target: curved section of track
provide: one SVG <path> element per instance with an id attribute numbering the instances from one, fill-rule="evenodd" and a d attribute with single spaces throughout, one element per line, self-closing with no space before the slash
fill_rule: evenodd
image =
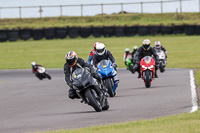
<path id="1" fill-rule="evenodd" d="M 52 70 L 47 70 L 52 77 L 52 80 L 47 80 L 39 81 L 31 72 L 31 70 L 0 70 L 0 132 L 6 133 L 44 131 L 51 130 L 76 128 L 114 123 L 144 119 L 148 119 L 185 112 L 190 112 L 192 106 L 191 99 L 189 73 L 189 69 L 167 69 L 165 73 L 159 74 L 159 78 L 153 81 L 151 88 L 145 88 L 143 81 L 137 78 L 137 74 L 132 74 L 128 71 L 123 69 L 118 70 L 118 76 L 120 81 L 119 87 L 117 89 L 117 95 L 113 98 L 109 98 L 110 108 L 108 111 L 104 111 L 99 113 L 95 112 L 93 108 L 87 105 L 82 104 L 79 99 L 72 100 L 68 98 L 68 87 L 64 82 L 64 75 L 62 69 Z"/>

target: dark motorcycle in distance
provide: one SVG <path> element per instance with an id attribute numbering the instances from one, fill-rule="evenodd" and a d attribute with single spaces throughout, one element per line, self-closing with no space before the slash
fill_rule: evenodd
<path id="1" fill-rule="evenodd" d="M 86 103 L 94 108 L 97 112 L 101 112 L 103 110 L 108 110 L 109 106 L 109 105 L 106 94 L 105 93 L 101 88 L 102 88 L 102 86 L 97 80 L 93 78 L 87 68 L 77 68 L 72 74 L 73 89 L 75 90 L 77 94 L 82 100 L 82 102 Z"/>
<path id="2" fill-rule="evenodd" d="M 51 80 L 51 76 L 47 73 L 45 68 L 41 66 L 39 67 L 38 68 L 35 74 L 36 76 L 37 77 L 41 80 L 45 78 L 49 78 L 47 79 Z"/>

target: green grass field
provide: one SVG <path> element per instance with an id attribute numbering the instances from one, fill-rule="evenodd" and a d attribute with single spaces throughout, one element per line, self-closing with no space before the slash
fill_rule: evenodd
<path id="1" fill-rule="evenodd" d="M 107 49 L 111 51 L 116 59 L 119 68 L 125 67 L 123 61 L 124 48 L 128 47 L 132 49 L 133 45 L 141 46 L 142 41 L 146 38 L 149 38 L 152 42 L 153 47 L 155 41 L 160 40 L 163 45 L 165 46 L 168 51 L 168 62 L 167 67 L 172 68 L 200 68 L 200 56 L 199 52 L 200 48 L 200 41 L 199 36 L 187 36 L 181 35 L 177 36 L 173 35 L 174 36 L 150 36 L 140 37 L 142 36 L 129 37 L 115 38 L 117 37 L 109 38 L 95 38 L 91 37 L 86 39 L 81 38 L 75 39 L 53 40 L 31 41 L 23 41 L 0 43 L 0 69 L 22 69 L 27 68 L 27 69 L 31 67 L 31 62 L 34 61 L 43 65 L 48 68 L 62 68 L 65 62 L 65 58 L 64 57 L 67 52 L 73 50 L 77 53 L 79 57 L 83 57 L 86 61 L 90 52 L 93 48 L 93 44 L 98 41 L 105 43 Z"/>
<path id="2" fill-rule="evenodd" d="M 175 25 L 186 24 L 200 24 L 200 17 L 199 13 L 186 13 L 178 14 L 174 13 L 154 14 L 149 14 L 145 13 L 143 14 L 133 13 L 131 14 L 126 14 L 122 15 L 122 14 L 107 15 L 103 15 L 80 17 L 69 17 L 41 18 L 26 18 L 19 20 L 21 19 L 1 19 L 0 24 L 0 29 L 25 28 L 36 28 L 51 27 L 55 27 L 76 26 L 83 26 L 81 27 L 90 26 L 112 26 L 117 25 L 115 26 L 126 25 L 159 25 L 161 24 L 166 25 L 177 24 Z"/>

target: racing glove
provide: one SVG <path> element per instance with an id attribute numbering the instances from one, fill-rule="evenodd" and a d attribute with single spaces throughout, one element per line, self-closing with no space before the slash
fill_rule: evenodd
<path id="1" fill-rule="evenodd" d="M 113 63 L 113 67 L 116 69 L 117 68 L 117 64 L 115 63 Z"/>
<path id="2" fill-rule="evenodd" d="M 92 75 L 92 76 L 99 81 L 101 81 L 101 78 L 99 74 L 95 72 L 90 74 Z"/>

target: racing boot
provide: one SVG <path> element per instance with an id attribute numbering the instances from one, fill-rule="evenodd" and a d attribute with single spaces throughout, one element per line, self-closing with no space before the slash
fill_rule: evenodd
<path id="1" fill-rule="evenodd" d="M 114 83 L 117 84 L 119 83 L 119 78 L 118 80 L 117 74 L 114 78 Z"/>
<path id="2" fill-rule="evenodd" d="M 141 78 L 141 74 L 139 70 L 138 75 L 137 79 L 138 78 Z"/>
<path id="3" fill-rule="evenodd" d="M 116 89 L 118 86 L 119 80 L 117 76 L 117 74 L 114 78 L 114 89 L 113 87 L 114 97 L 116 94 Z"/>
<path id="4" fill-rule="evenodd" d="M 108 90 L 104 85 L 102 79 L 100 81 L 100 85 L 103 92 L 104 92 L 105 96 L 108 96 L 108 92 L 107 94 Z"/>

